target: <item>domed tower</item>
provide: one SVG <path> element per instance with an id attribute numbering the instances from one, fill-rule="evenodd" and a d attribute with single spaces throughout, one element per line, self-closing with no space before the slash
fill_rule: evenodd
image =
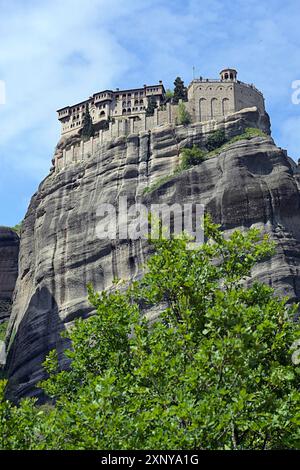
<path id="1" fill-rule="evenodd" d="M 220 76 L 222 81 L 232 81 L 236 82 L 237 80 L 237 72 L 235 69 L 227 68 L 225 69 L 224 69 L 220 72 Z"/>

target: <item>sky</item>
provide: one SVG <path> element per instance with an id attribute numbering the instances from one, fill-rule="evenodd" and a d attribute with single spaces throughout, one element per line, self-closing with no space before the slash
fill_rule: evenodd
<path id="1" fill-rule="evenodd" d="M 0 221 L 0 225 L 13 226 L 23 219 L 32 195 L 36 192 L 39 184 L 48 174 L 55 146 L 60 137 L 60 124 L 57 119 L 56 110 L 83 100 L 102 89 L 129 88 L 163 81 L 166 88 L 172 88 L 175 77 L 180 75 L 187 85 L 191 80 L 195 66 L 195 75 L 207 78 L 218 78 L 220 70 L 225 67 L 237 68 L 240 81 L 253 84 L 263 92 L 272 124 L 272 134 L 278 146 L 287 149 L 289 155 L 297 161 L 300 156 L 300 93 L 292 86 L 300 88 L 300 70 L 299 37 L 300 0 L 146 0 L 0 0 Z M 5 104 L 1 98 L 5 86 Z"/>

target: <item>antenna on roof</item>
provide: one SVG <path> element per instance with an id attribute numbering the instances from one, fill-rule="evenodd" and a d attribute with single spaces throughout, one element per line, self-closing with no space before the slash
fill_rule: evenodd
<path id="1" fill-rule="evenodd" d="M 193 66 L 193 81 L 195 78 L 195 66 Z"/>

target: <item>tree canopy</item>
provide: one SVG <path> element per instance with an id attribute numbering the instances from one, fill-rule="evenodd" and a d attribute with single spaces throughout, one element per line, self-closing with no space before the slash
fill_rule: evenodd
<path id="1" fill-rule="evenodd" d="M 179 77 L 177 77 L 174 82 L 174 89 L 173 98 L 172 100 L 174 104 L 176 104 L 180 101 L 179 100 L 187 101 L 187 89 L 184 84 L 184 81 Z"/>
<path id="2" fill-rule="evenodd" d="M 118 291 L 97 293 L 89 286 L 89 300 L 97 312 L 87 320 L 78 319 L 68 334 L 73 346 L 66 353 L 71 361 L 70 371 L 60 370 L 56 351 L 51 352 L 44 364 L 50 377 L 40 385 L 55 404 L 40 408 L 33 400 L 25 399 L 18 407 L 4 399 L 5 381 L 0 384 L 0 448 L 5 449 L 210 449 L 297 449 L 300 443 L 300 422 L 299 367 L 292 362 L 293 344 L 300 337 L 299 324 L 293 321 L 297 306 L 289 306 L 286 299 L 277 298 L 270 287 L 256 282 L 245 285 L 254 265 L 272 255 L 274 246 L 254 228 L 242 233 L 236 230 L 227 240 L 216 226 L 206 219 L 204 245 L 191 249 L 190 241 L 185 238 L 155 241 L 155 254 L 149 259 L 143 278 L 125 291 Z M 144 314 L 146 307 L 160 309 L 160 315 L 154 322 Z"/>

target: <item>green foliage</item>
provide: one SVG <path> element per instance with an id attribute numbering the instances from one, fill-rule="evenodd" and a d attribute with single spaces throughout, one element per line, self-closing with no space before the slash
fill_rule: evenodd
<path id="1" fill-rule="evenodd" d="M 18 224 L 16 224 L 13 228 L 12 226 L 12 230 L 16 232 L 20 237 L 21 233 L 23 221 L 21 222 Z"/>
<path id="2" fill-rule="evenodd" d="M 174 91 L 173 91 L 169 89 L 167 89 L 166 92 L 166 98 L 168 99 L 172 99 L 174 95 Z"/>
<path id="3" fill-rule="evenodd" d="M 173 175 L 169 175 L 158 178 L 156 181 L 149 186 L 148 186 L 143 190 L 143 194 L 146 194 L 151 193 L 157 189 L 165 183 L 171 180 L 174 176 L 174 173 Z"/>
<path id="4" fill-rule="evenodd" d="M 187 101 L 187 89 L 184 84 L 184 81 L 179 77 L 177 77 L 174 82 L 174 90 L 172 102 L 175 104 L 179 104 L 179 100 Z"/>
<path id="5" fill-rule="evenodd" d="M 218 147 L 206 154 L 207 158 L 212 157 L 219 154 L 220 152 L 225 150 L 233 144 L 239 141 L 246 140 L 251 140 L 252 138 L 259 137 L 269 137 L 264 132 L 259 129 L 255 128 L 246 128 L 244 133 L 238 135 L 232 138 L 219 147 Z"/>
<path id="6" fill-rule="evenodd" d="M 215 131 L 208 139 L 208 143 L 205 147 L 215 147 L 216 144 L 221 146 L 213 149 L 215 150 L 205 151 L 194 145 L 192 149 L 188 148 L 183 148 L 181 151 L 181 162 L 173 174 L 159 178 L 151 185 L 145 188 L 143 192 L 145 194 L 150 193 L 159 188 L 162 184 L 172 180 L 175 175 L 194 166 L 198 165 L 208 158 L 214 157 L 234 143 L 243 140 L 249 140 L 255 137 L 267 137 L 267 135 L 259 129 L 255 128 L 246 128 L 245 132 L 234 137 L 222 144 L 224 141 L 225 135 L 224 131 Z"/>
<path id="7" fill-rule="evenodd" d="M 94 127 L 93 123 L 89 110 L 88 104 L 87 103 L 83 122 L 83 126 L 81 132 L 82 137 L 87 140 L 91 138 L 94 134 Z"/>
<path id="8" fill-rule="evenodd" d="M 187 169 L 193 166 L 197 165 L 203 161 L 205 157 L 205 152 L 195 145 L 194 144 L 192 148 L 186 148 L 182 149 L 181 154 L 181 161 L 180 168 L 183 170 Z"/>
<path id="9" fill-rule="evenodd" d="M 6 333 L 8 322 L 9 321 L 5 321 L 1 323 L 0 324 L 0 341 L 4 341 Z"/>
<path id="10" fill-rule="evenodd" d="M 149 259 L 143 279 L 133 284 L 126 292 L 97 293 L 89 286 L 89 299 L 97 313 L 87 320 L 77 320 L 69 335 L 73 348 L 65 353 L 71 360 L 70 371 L 60 371 L 57 354 L 54 350 L 44 363 L 50 377 L 40 386 L 57 401 L 55 406 L 37 407 L 32 400 L 24 400 L 18 408 L 6 401 L 3 394 L 5 382 L 0 384 L 0 449 L 254 449 L 297 449 L 300 443 L 299 425 L 300 421 L 299 368 L 291 362 L 292 344 L 300 335 L 298 323 L 292 322 L 296 309 L 275 296 L 271 287 L 256 283 L 246 288 L 243 281 L 248 278 L 254 265 L 272 254 L 274 246 L 254 228 L 243 234 L 236 230 L 227 241 L 217 227 L 207 218 L 205 224 L 206 243 L 195 249 L 189 249 L 189 240 L 183 239 L 160 240 L 155 243 L 156 253 Z M 152 325 L 142 314 L 141 305 L 158 306 L 163 301 L 165 305 L 160 317 Z"/>
<path id="11" fill-rule="evenodd" d="M 182 101 L 178 106 L 178 112 L 177 119 L 176 121 L 177 125 L 186 125 L 190 124 L 191 120 L 191 117 L 189 113 L 186 108 L 185 104 Z"/>
<path id="12" fill-rule="evenodd" d="M 146 109 L 146 116 L 151 116 L 153 115 L 155 110 L 157 107 L 157 103 L 155 97 L 151 96 L 148 100 L 148 105 Z"/>
<path id="13" fill-rule="evenodd" d="M 217 130 L 210 135 L 207 140 L 206 145 L 208 151 L 211 151 L 221 147 L 227 140 L 225 134 L 226 133 L 222 130 Z"/>

